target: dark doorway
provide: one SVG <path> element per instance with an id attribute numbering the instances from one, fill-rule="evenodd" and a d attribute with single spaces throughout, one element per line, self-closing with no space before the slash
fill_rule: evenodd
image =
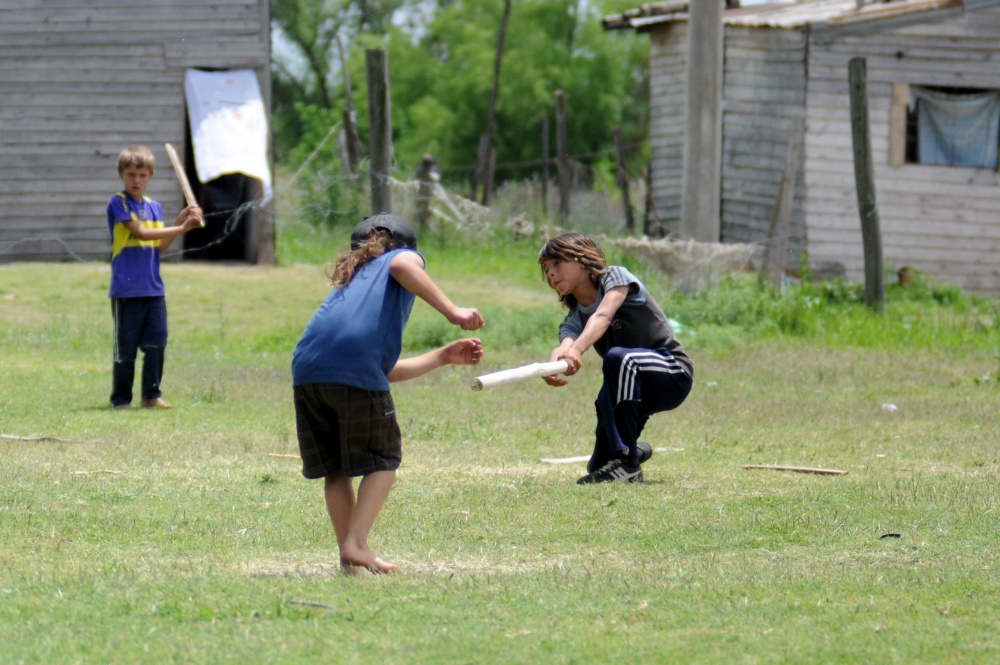
<path id="1" fill-rule="evenodd" d="M 238 173 L 224 175 L 209 182 L 201 184 L 198 199 L 204 213 L 205 227 L 188 232 L 184 237 L 185 254 L 189 259 L 253 261 L 252 245 L 253 235 L 251 231 L 254 218 L 255 202 L 258 198 L 259 180 Z"/>

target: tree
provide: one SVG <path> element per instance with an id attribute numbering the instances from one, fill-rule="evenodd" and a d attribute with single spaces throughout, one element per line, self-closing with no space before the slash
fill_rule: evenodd
<path id="1" fill-rule="evenodd" d="M 280 158 L 302 141 L 306 133 L 303 122 L 310 114 L 303 108 L 319 108 L 333 112 L 342 107 L 343 80 L 340 74 L 341 64 L 338 52 L 338 36 L 350 36 L 365 32 L 381 33 L 391 24 L 394 14 L 405 4 L 404 0 L 271 0 L 272 30 L 279 45 L 272 57 L 272 100 L 275 140 Z"/>
<path id="2" fill-rule="evenodd" d="M 387 49 L 389 56 L 395 159 L 401 172 L 410 174 L 425 153 L 433 155 L 447 181 L 469 181 L 475 161 L 480 137 L 487 128 L 498 32 L 505 0 L 370 0 L 363 2 L 308 0 L 283 0 L 271 3 L 275 25 L 296 58 L 286 58 L 276 50 L 274 76 L 275 141 L 279 160 L 302 161 L 327 131 L 322 127 L 310 127 L 325 116 L 327 128 L 337 123 L 345 103 L 335 36 L 341 34 L 349 46 L 348 64 L 362 140 L 366 145 L 367 103 L 364 73 L 364 50 L 375 46 Z M 613 164 L 613 129 L 623 125 L 627 145 L 642 143 L 646 132 L 648 39 L 634 37 L 630 32 L 604 32 L 600 17 L 636 4 L 626 0 L 513 0 L 507 32 L 499 96 L 496 108 L 494 137 L 499 179 L 516 179 L 532 175 L 540 158 L 539 125 L 542 118 L 553 114 L 555 90 L 564 89 L 569 110 L 569 150 L 580 161 L 592 164 L 604 159 Z"/>
<path id="3" fill-rule="evenodd" d="M 589 163 L 602 154 L 613 156 L 613 127 L 625 123 L 627 143 L 645 136 L 645 102 L 636 105 L 635 96 L 644 87 L 647 40 L 629 39 L 628 35 L 606 33 L 599 24 L 603 13 L 598 5 L 570 0 L 517 0 L 514 4 L 507 33 L 494 139 L 498 163 L 521 163 L 540 159 L 539 122 L 543 116 L 552 114 L 554 91 L 564 89 L 570 110 L 569 151 Z M 418 39 L 394 29 L 388 32 L 397 153 L 400 163 L 413 164 L 425 153 L 433 154 L 447 177 L 470 177 L 480 140 L 488 118 L 497 36 L 503 9 L 503 1 L 454 0 L 439 7 Z M 501 175 L 515 178 L 529 175 L 533 167 L 506 167 Z"/>

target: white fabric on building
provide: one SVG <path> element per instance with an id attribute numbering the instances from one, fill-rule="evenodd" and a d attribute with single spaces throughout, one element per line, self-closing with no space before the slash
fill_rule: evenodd
<path id="1" fill-rule="evenodd" d="M 194 156 L 197 174 L 200 181 L 206 183 L 222 175 L 239 173 L 261 180 L 265 203 L 273 196 L 268 156 L 268 135 L 267 116 L 256 74 L 252 69 L 243 69 L 212 72 L 188 69 L 185 78 L 185 89 L 192 136 Z"/>

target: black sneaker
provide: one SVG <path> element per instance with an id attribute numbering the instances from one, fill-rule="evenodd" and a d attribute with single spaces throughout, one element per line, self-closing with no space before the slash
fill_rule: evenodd
<path id="1" fill-rule="evenodd" d="M 636 447 L 639 452 L 640 457 L 639 462 L 640 465 L 649 460 L 653 454 L 653 448 L 648 442 L 638 441 Z"/>
<path id="2" fill-rule="evenodd" d="M 643 473 L 639 466 L 631 467 L 624 463 L 619 459 L 614 459 L 592 473 L 578 479 L 577 484 L 587 484 L 607 482 L 644 482 Z"/>

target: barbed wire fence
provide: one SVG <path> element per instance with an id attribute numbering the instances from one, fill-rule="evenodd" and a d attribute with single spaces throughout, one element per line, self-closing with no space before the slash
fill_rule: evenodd
<path id="1" fill-rule="evenodd" d="M 389 179 L 393 198 L 393 211 L 413 221 L 422 203 L 429 214 L 424 230 L 445 237 L 458 244 L 470 246 L 503 236 L 540 242 L 565 230 L 544 215 L 543 210 L 554 210 L 556 205 L 541 201 L 547 190 L 549 197 L 556 196 L 555 187 L 543 188 L 537 178 L 501 183 L 489 207 L 448 189 L 434 174 L 429 191 L 415 178 L 404 178 L 398 168 Z M 613 192 L 590 189 L 573 191 L 570 217 L 566 222 L 571 229 L 592 235 L 677 279 L 684 288 L 702 289 L 712 286 L 720 275 L 736 270 L 746 270 L 759 245 L 738 243 L 701 243 L 669 237 L 656 239 L 627 237 L 623 211 Z M 295 201 L 278 215 L 276 201 L 266 202 L 261 198 L 246 201 L 234 209 L 206 215 L 206 224 L 223 227 L 213 239 L 193 247 L 172 248 L 163 255 L 166 260 L 202 253 L 227 241 L 240 227 L 240 222 L 249 212 L 273 227 L 276 235 L 294 224 L 315 224 L 315 219 L 337 218 L 351 225 L 368 213 L 359 204 L 334 209 L 309 190 L 344 186 L 362 190 L 370 175 L 364 162 L 355 174 L 309 172 L 310 167 L 339 128 L 337 122 L 287 180 L 275 187 L 274 198 Z M 91 262 L 72 248 L 76 240 L 107 240 L 110 253 L 108 230 L 104 226 L 70 233 L 32 234 L 23 238 L 0 242 L 0 261 L 27 243 L 54 243 L 62 249 L 66 257 L 79 262 Z M 636 200 L 645 200 L 645 181 L 635 182 Z M 511 165 L 517 167 L 535 164 L 525 160 Z M 302 176 L 309 173 L 308 184 Z M 363 192 L 355 199 L 362 202 Z"/>

